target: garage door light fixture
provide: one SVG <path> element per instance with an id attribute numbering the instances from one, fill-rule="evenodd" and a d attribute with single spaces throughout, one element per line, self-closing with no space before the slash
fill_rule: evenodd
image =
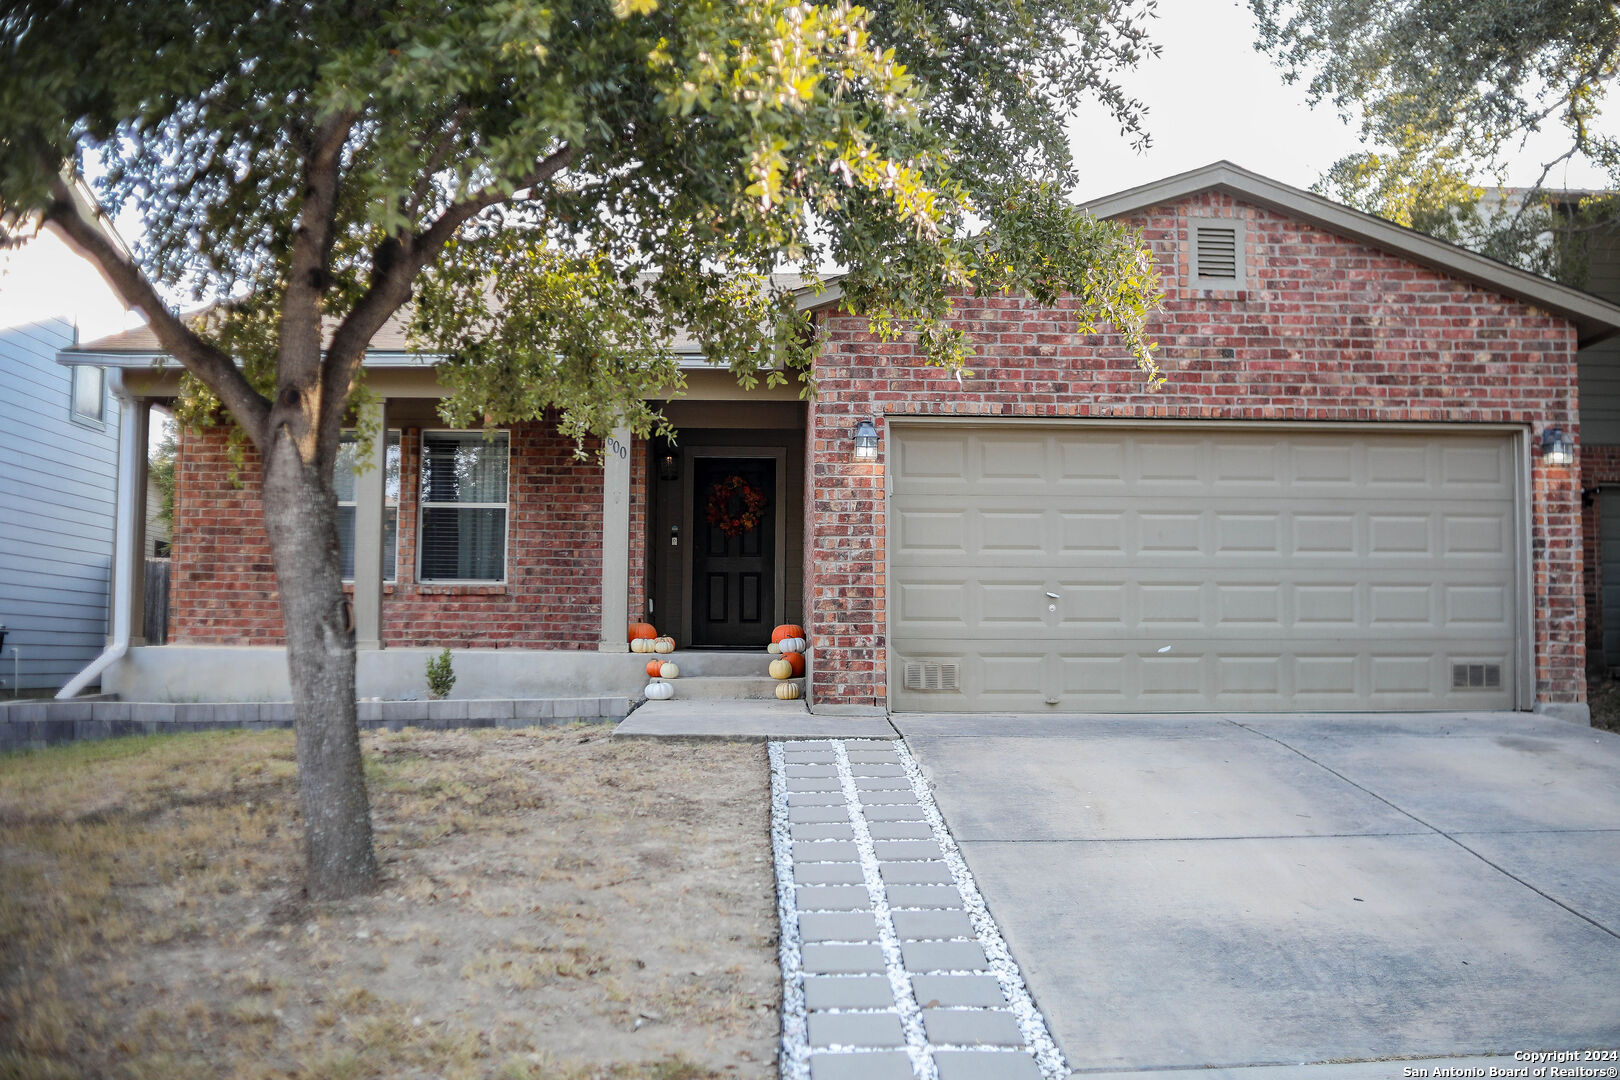
<path id="1" fill-rule="evenodd" d="M 862 418 L 853 434 L 853 447 L 850 460 L 859 463 L 875 462 L 878 457 L 879 436 L 872 420 Z"/>
<path id="2" fill-rule="evenodd" d="M 1574 463 L 1574 442 L 1561 427 L 1556 426 L 1543 430 L 1540 447 L 1543 464 L 1550 466 L 1568 466 Z"/>

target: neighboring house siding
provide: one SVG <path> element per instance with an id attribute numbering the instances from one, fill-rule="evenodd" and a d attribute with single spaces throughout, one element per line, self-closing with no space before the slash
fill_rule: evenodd
<path id="1" fill-rule="evenodd" d="M 402 433 L 398 581 L 385 586 L 383 629 L 384 643 L 399 646 L 505 647 L 595 649 L 600 639 L 602 466 L 594 455 L 578 461 L 572 443 L 559 435 L 554 422 L 519 424 L 511 428 L 507 581 L 499 584 L 419 584 L 416 575 L 421 431 L 411 427 Z M 176 517 L 171 571 L 170 642 L 181 644 L 274 644 L 284 640 L 272 562 L 259 505 L 258 457 L 249 451 L 235 483 L 226 436 L 218 429 L 202 433 L 182 431 L 177 466 Z M 632 449 L 630 612 L 644 609 L 646 443 L 636 440 Z"/>
<path id="2" fill-rule="evenodd" d="M 1610 339 L 1580 350 L 1578 357 L 1582 442 L 1586 445 L 1620 445 L 1620 339 Z"/>
<path id="3" fill-rule="evenodd" d="M 1595 489 L 1620 485 L 1620 336 L 1581 349 L 1577 356 L 1582 447 L 1580 455 L 1582 486 L 1588 490 L 1583 520 L 1584 574 L 1588 661 L 1594 666 L 1613 666 L 1620 658 L 1620 644 L 1614 631 L 1609 631 L 1610 648 L 1604 650 L 1605 623 L 1615 623 L 1620 612 L 1604 612 L 1603 595 L 1617 591 L 1619 566 L 1609 567 L 1609 581 L 1604 581 L 1603 543 L 1616 544 L 1615 522 L 1603 525 L 1600 500 Z M 1620 230 L 1606 229 L 1591 236 L 1586 290 L 1611 301 L 1620 301 Z"/>
<path id="4" fill-rule="evenodd" d="M 1165 310 L 1149 324 L 1168 382 L 1149 392 L 1115 336 L 1076 336 L 1072 307 L 1045 311 L 1018 297 L 964 298 L 955 320 L 979 346 L 964 384 L 921 364 L 912 343 L 876 341 L 864 320 L 838 314 L 822 320 L 824 344 L 806 438 L 813 451 L 806 525 L 806 615 L 815 645 L 813 696 L 821 704 L 883 704 L 887 696 L 884 476 L 893 436 L 884 430 L 884 456 L 876 468 L 846 462 L 849 433 L 860 419 L 885 415 L 1135 419 L 1174 422 L 1230 420 L 1535 424 L 1577 429 L 1573 328 L 1562 318 L 1213 191 L 1144 212 L 1133 220 L 1153 247 L 1166 280 Z M 1532 480 L 1533 673 L 1535 701 L 1552 703 L 1585 700 L 1579 482 L 1570 470 L 1544 470 L 1537 460 Z M 1192 291 L 1185 284 L 1189 217 L 1242 217 L 1248 290 L 1232 293 Z"/>
<path id="5" fill-rule="evenodd" d="M 0 622 L 7 627 L 6 648 L 0 659 L 0 686 L 12 690 L 13 645 L 21 650 L 21 679 L 24 689 L 60 688 L 104 649 L 108 624 L 109 576 L 113 553 L 119 409 L 110 392 L 103 390 L 103 427 L 86 426 L 70 418 L 71 369 L 55 363 L 57 351 L 73 343 L 73 328 L 64 320 L 51 321 L 0 331 L 0 544 Z"/>
<path id="6" fill-rule="evenodd" d="M 1604 595 L 1615 591 L 1620 566 L 1611 565 L 1603 556 L 1603 545 L 1606 540 L 1612 545 L 1619 537 L 1614 535 L 1617 523 L 1611 520 L 1606 523 L 1601 512 L 1603 500 L 1598 492 L 1605 487 L 1612 491 L 1620 487 L 1620 445 L 1602 445 L 1582 444 L 1579 458 L 1581 483 L 1585 494 L 1582 527 L 1584 562 L 1583 582 L 1586 607 L 1587 656 L 1592 666 L 1614 666 L 1620 662 L 1620 636 L 1609 630 L 1609 649 L 1604 648 L 1605 624 L 1620 625 L 1620 612 L 1605 612 Z M 1583 422 L 1585 384 L 1583 375 Z"/>

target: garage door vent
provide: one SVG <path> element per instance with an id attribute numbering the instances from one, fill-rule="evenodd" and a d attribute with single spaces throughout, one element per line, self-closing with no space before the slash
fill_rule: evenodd
<path id="1" fill-rule="evenodd" d="M 960 663 L 953 663 L 909 661 L 904 664 L 904 686 L 907 691 L 947 691 L 960 692 Z"/>
<path id="2" fill-rule="evenodd" d="M 1452 687 L 1459 690 L 1474 689 L 1499 689 L 1501 685 L 1501 664 L 1478 664 L 1458 663 L 1453 665 L 1452 680 Z"/>

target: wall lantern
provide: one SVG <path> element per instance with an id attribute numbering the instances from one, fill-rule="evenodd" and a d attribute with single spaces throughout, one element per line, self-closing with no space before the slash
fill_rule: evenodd
<path id="1" fill-rule="evenodd" d="M 853 447 L 850 460 L 857 463 L 874 462 L 878 459 L 879 436 L 873 422 L 869 419 L 864 419 L 859 422 L 853 436 Z"/>
<path id="2" fill-rule="evenodd" d="M 658 479 L 667 482 L 678 480 L 680 475 L 680 463 L 678 454 L 671 448 L 666 447 L 658 459 Z"/>
<path id="3" fill-rule="evenodd" d="M 1574 442 L 1561 427 L 1555 426 L 1544 430 L 1541 437 L 1540 448 L 1543 464 L 1551 466 L 1568 466 L 1574 463 Z"/>

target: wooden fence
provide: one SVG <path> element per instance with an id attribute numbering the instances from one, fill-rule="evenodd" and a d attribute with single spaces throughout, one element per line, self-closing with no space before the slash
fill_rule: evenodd
<path id="1" fill-rule="evenodd" d="M 143 637 L 148 645 L 165 644 L 167 640 L 170 570 L 170 559 L 147 559 L 145 563 L 145 602 L 143 616 Z"/>

